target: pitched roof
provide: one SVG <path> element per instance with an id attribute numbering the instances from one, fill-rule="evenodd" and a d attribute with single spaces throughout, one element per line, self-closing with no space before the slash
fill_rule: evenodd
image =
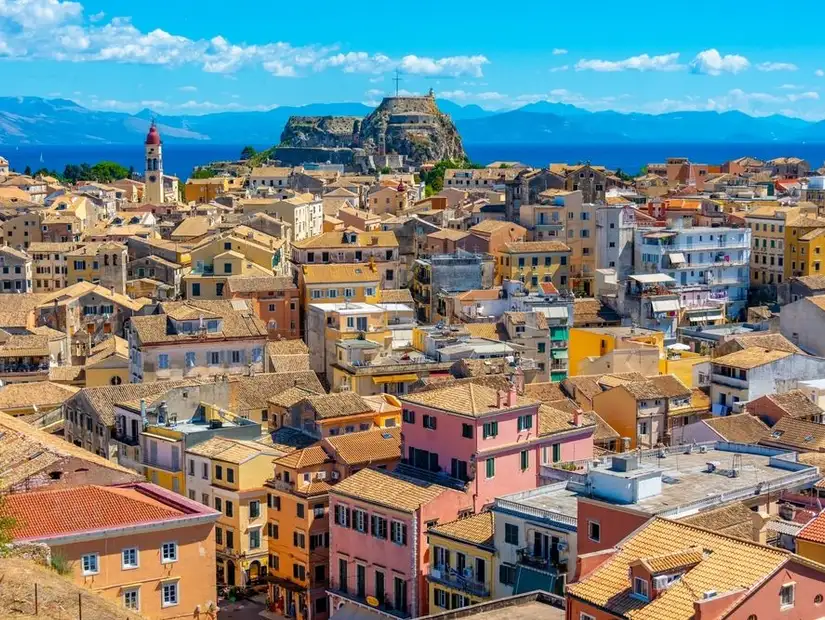
<path id="1" fill-rule="evenodd" d="M 628 391 L 636 400 L 643 400 L 660 398 L 687 397 L 691 395 L 691 390 L 679 378 L 674 375 L 663 375 L 649 378 L 643 381 L 624 383 L 621 387 Z"/>
<path id="2" fill-rule="evenodd" d="M 825 425 L 788 416 L 784 416 L 772 427 L 767 435 L 761 439 L 760 443 L 780 446 L 802 451 L 820 451 L 825 450 Z"/>
<path id="3" fill-rule="evenodd" d="M 402 400 L 468 416 L 477 417 L 488 413 L 501 411 L 511 407 L 498 407 L 498 394 L 496 390 L 474 383 L 466 383 L 464 384 L 441 387 L 426 391 L 405 395 Z M 516 395 L 516 401 L 513 407 L 521 407 L 538 404 L 539 401 L 524 395 Z"/>
<path id="4" fill-rule="evenodd" d="M 5 515 L 12 516 L 16 521 L 11 533 L 15 540 L 30 540 L 47 539 L 55 536 L 75 534 L 165 521 L 182 517 L 188 514 L 173 504 L 166 504 L 131 487 L 107 487 L 90 485 L 84 486 L 6 495 L 2 510 Z"/>
<path id="5" fill-rule="evenodd" d="M 351 283 L 370 282 L 378 282 L 382 278 L 377 269 L 366 263 L 354 263 L 349 264 L 307 265 L 301 265 L 303 281 L 307 284 Z"/>
<path id="6" fill-rule="evenodd" d="M 758 418 L 746 413 L 727 416 L 719 416 L 706 419 L 702 422 L 707 425 L 715 431 L 726 441 L 738 443 L 756 444 L 761 439 L 769 434 L 769 427 Z"/>
<path id="7" fill-rule="evenodd" d="M 421 506 L 433 500 L 449 489 L 428 481 L 416 479 L 396 473 L 389 473 L 385 471 L 365 468 L 346 478 L 333 487 L 331 492 L 403 512 L 412 513 Z"/>
<path id="8" fill-rule="evenodd" d="M 812 290 L 825 290 L 825 275 L 814 275 L 802 276 L 794 278 L 794 280 L 798 281 Z"/>
<path id="9" fill-rule="evenodd" d="M 437 525 L 428 529 L 428 534 L 439 535 L 455 540 L 482 546 L 493 546 L 493 516 L 491 512 L 482 512 L 474 515 Z"/>
<path id="10" fill-rule="evenodd" d="M 765 349 L 760 347 L 750 346 L 749 347 L 711 360 L 715 364 L 724 365 L 746 370 L 765 365 L 792 355 L 792 352 L 772 349 Z"/>
<path id="11" fill-rule="evenodd" d="M 324 441 L 336 455 L 336 459 L 348 465 L 367 465 L 372 463 L 401 458 L 401 427 L 392 428 L 384 428 L 327 437 Z"/>
<path id="12" fill-rule="evenodd" d="M 741 350 L 750 347 L 756 347 L 781 351 L 786 351 L 794 353 L 802 353 L 801 349 L 795 345 L 783 335 L 775 332 L 767 333 L 757 333 L 737 335 L 723 340 L 724 343 L 734 342 Z"/>
<path id="13" fill-rule="evenodd" d="M 351 229 L 344 231 L 330 231 L 293 243 L 293 248 L 304 249 L 314 249 L 331 248 L 344 249 L 349 248 L 398 247 L 398 242 L 395 233 L 391 231 L 358 231 Z M 345 241 L 345 237 L 355 239 L 352 241 Z"/>
<path id="14" fill-rule="evenodd" d="M 150 382 L 135 384 L 125 384 L 114 386 L 107 386 L 83 388 L 71 398 L 81 400 L 80 407 L 86 409 L 91 413 L 95 413 L 103 424 L 111 427 L 114 423 L 114 407 L 115 403 L 135 401 L 142 398 L 149 399 L 160 395 L 177 387 L 194 386 L 201 382 L 196 379 L 186 379 L 184 380 L 177 380 Z M 83 405 L 84 401 L 88 408 Z"/>
<path id="15" fill-rule="evenodd" d="M 46 381 L 36 383 L 36 387 L 26 383 L 13 383 L 0 387 L 0 410 L 4 410 L 25 407 L 34 407 L 41 408 L 52 406 L 58 406 L 77 392 L 79 388 Z"/>
<path id="16" fill-rule="evenodd" d="M 568 409 L 558 409 L 546 404 L 541 404 L 538 410 L 538 435 L 542 437 L 556 433 L 574 429 L 574 413 Z M 584 413 L 581 422 L 582 426 L 595 426 L 595 420 Z"/>
<path id="17" fill-rule="evenodd" d="M 817 417 L 823 414 L 823 410 L 819 405 L 808 398 L 804 391 L 799 389 L 795 389 L 788 392 L 780 394 L 770 394 L 765 396 L 778 407 L 792 417 L 799 418 L 810 418 Z"/>
<path id="18" fill-rule="evenodd" d="M 806 524 L 795 538 L 822 544 L 825 544 L 825 511 L 819 513 L 816 517 Z"/>
<path id="19" fill-rule="evenodd" d="M 692 526 L 706 529 L 722 535 L 751 540 L 753 536 L 753 512 L 744 503 L 738 502 L 712 510 L 706 511 L 680 519 L 681 522 Z"/>
<path id="20" fill-rule="evenodd" d="M 89 468 L 99 468 L 100 472 L 94 477 L 101 480 L 106 479 L 106 483 L 120 483 L 143 478 L 139 474 L 63 439 L 34 427 L 20 419 L 4 414 L 0 416 L 0 491 L 5 491 L 18 485 L 25 485 L 28 489 L 49 483 L 49 477 L 40 475 L 68 458 L 88 463 Z"/>
<path id="21" fill-rule="evenodd" d="M 479 338 L 485 338 L 493 340 L 501 340 L 506 338 L 506 334 L 503 334 L 500 324 L 493 322 L 479 322 L 477 323 L 467 323 L 461 326 L 472 336 Z"/>
<path id="22" fill-rule="evenodd" d="M 589 325 L 618 324 L 621 322 L 621 318 L 614 310 L 597 299 L 586 298 L 582 299 L 575 299 L 573 309 L 574 326 Z"/>
<path id="23" fill-rule="evenodd" d="M 85 365 L 90 366 L 100 362 L 112 356 L 119 356 L 128 359 L 129 354 L 127 341 L 117 336 L 112 335 L 93 347 L 90 352 L 90 355 L 86 358 Z"/>
<path id="24" fill-rule="evenodd" d="M 314 445 L 302 449 L 296 450 L 274 460 L 274 464 L 278 466 L 294 469 L 300 469 L 306 467 L 314 467 L 326 463 L 334 462 L 320 445 Z"/>
<path id="25" fill-rule="evenodd" d="M 297 288 L 291 277 L 283 276 L 255 276 L 251 277 L 228 277 L 226 283 L 230 292 L 244 293 L 270 291 L 282 291 Z"/>
<path id="26" fill-rule="evenodd" d="M 284 408 L 288 408 L 296 404 L 305 398 L 318 393 L 303 387 L 296 386 L 285 390 L 272 396 L 268 399 L 268 403 Z"/>
<path id="27" fill-rule="evenodd" d="M 740 598 L 731 599 L 731 605 L 762 584 L 765 579 L 783 565 L 792 556 L 789 552 L 725 536 L 678 522 L 655 518 L 617 545 L 618 551 L 584 579 L 567 587 L 569 594 L 606 610 L 614 615 L 631 617 L 635 620 L 679 620 L 694 617 L 694 601 L 701 599 L 703 592 L 712 591 L 723 593 L 744 590 Z M 696 548 L 704 549 L 703 557 L 678 580 L 651 601 L 634 597 L 630 579 L 629 565 L 637 561 Z"/>
<path id="28" fill-rule="evenodd" d="M 160 306 L 164 313 L 145 316 L 135 316 L 131 319 L 133 327 L 143 345 L 176 342 L 189 342 L 202 337 L 208 340 L 230 338 L 265 337 L 268 333 L 265 323 L 260 319 L 246 306 L 239 310 L 232 301 L 187 301 L 165 302 Z M 179 321 L 205 319 L 220 319 L 219 329 L 215 332 L 183 333 L 175 333 L 167 317 Z"/>
<path id="29" fill-rule="evenodd" d="M 408 303 L 412 304 L 413 300 L 411 292 L 407 287 L 402 289 L 382 289 L 379 294 L 380 302 L 378 303 Z"/>
<path id="30" fill-rule="evenodd" d="M 544 403 L 551 401 L 557 401 L 567 398 L 558 383 L 545 382 L 543 383 L 534 383 L 525 385 L 524 390 L 525 396 L 536 399 Z"/>
<path id="31" fill-rule="evenodd" d="M 35 335 L 12 335 L 4 342 L 0 343 L 0 357 L 37 356 L 48 356 L 50 352 L 49 347 L 49 339 L 47 336 Z"/>
<path id="32" fill-rule="evenodd" d="M 372 412 L 372 408 L 361 396 L 354 392 L 343 392 L 334 394 L 320 394 L 305 397 L 302 402 L 306 402 L 316 413 L 318 418 L 323 419 L 329 419 L 346 416 Z"/>
<path id="33" fill-rule="evenodd" d="M 234 377 L 230 378 L 231 397 L 235 408 L 241 410 L 263 410 L 267 408 L 267 401 L 271 397 L 293 387 L 301 387 L 318 394 L 324 393 L 324 389 L 315 372 L 308 370 L 299 370 L 301 371 L 256 374 L 252 376 Z"/>
<path id="34" fill-rule="evenodd" d="M 213 437 L 188 449 L 187 452 L 196 455 L 227 462 L 241 464 L 257 456 L 264 454 L 275 454 L 271 451 L 268 451 L 264 445 L 250 441 L 244 441 L 220 437 Z"/>
<path id="35" fill-rule="evenodd" d="M 533 253 L 556 252 L 570 252 L 570 247 L 560 241 L 528 241 L 526 242 L 511 242 L 505 243 L 501 251 L 503 253 Z"/>

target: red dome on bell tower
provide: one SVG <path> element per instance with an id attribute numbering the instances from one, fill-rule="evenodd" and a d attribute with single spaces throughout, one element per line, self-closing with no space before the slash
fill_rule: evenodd
<path id="1" fill-rule="evenodd" d="M 151 125 L 145 141 L 145 145 L 161 145 L 161 139 L 154 120 Z"/>

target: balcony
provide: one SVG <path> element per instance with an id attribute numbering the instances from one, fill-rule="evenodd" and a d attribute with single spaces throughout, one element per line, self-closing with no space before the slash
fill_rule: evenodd
<path id="1" fill-rule="evenodd" d="M 517 563 L 554 574 L 567 574 L 567 563 L 562 561 L 554 561 L 545 554 L 537 554 L 533 546 L 527 546 L 517 550 Z"/>
<path id="2" fill-rule="evenodd" d="M 290 493 L 294 490 L 294 482 L 290 482 L 277 479 L 272 479 L 267 481 L 267 486 L 268 486 L 277 490 Z"/>
<path id="3" fill-rule="evenodd" d="M 746 379 L 742 379 L 714 372 L 711 375 L 711 382 L 714 383 L 738 389 L 747 389 L 748 385 L 748 381 Z"/>
<path id="4" fill-rule="evenodd" d="M 349 587 L 336 578 L 330 577 L 327 593 L 331 596 L 343 599 L 358 606 L 374 612 L 376 610 L 392 617 L 407 619 L 412 617 L 405 605 L 405 609 L 396 609 L 388 593 L 385 593 L 383 597 L 377 597 L 369 596 L 364 587 L 364 596 L 358 593 L 357 588 Z M 369 604 L 377 600 L 378 605 Z M 373 600 L 368 601 L 368 597 Z"/>
<path id="5" fill-rule="evenodd" d="M 116 432 L 112 437 L 113 440 L 119 443 L 130 446 L 135 446 L 139 445 L 140 441 L 139 436 L 131 436 L 124 433 L 120 433 Z"/>
<path id="6" fill-rule="evenodd" d="M 490 590 L 486 584 L 475 581 L 472 576 L 472 569 L 465 569 L 466 575 L 461 573 L 456 569 L 442 565 L 431 569 L 429 573 L 428 578 L 431 582 L 438 583 L 454 589 L 460 590 L 474 596 L 482 598 L 486 598 L 490 596 Z"/>
<path id="7" fill-rule="evenodd" d="M 49 366 L 48 362 L 39 364 L 35 363 L 22 363 L 6 363 L 0 364 L 0 374 L 7 375 L 20 375 L 44 373 L 49 373 Z"/>

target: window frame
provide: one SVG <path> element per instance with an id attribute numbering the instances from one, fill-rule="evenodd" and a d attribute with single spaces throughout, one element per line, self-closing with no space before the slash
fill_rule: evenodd
<path id="1" fill-rule="evenodd" d="M 139 548 L 135 546 L 131 547 L 126 547 L 121 550 L 121 566 L 122 570 L 132 570 L 136 569 L 140 567 Z M 135 560 L 133 564 L 126 564 L 125 554 L 128 552 L 134 552 Z"/>
<path id="2" fill-rule="evenodd" d="M 178 579 L 166 581 L 161 583 L 161 604 L 162 608 L 166 608 L 176 606 L 180 604 L 180 591 Z M 174 589 L 174 601 L 166 601 L 166 588 L 170 587 Z"/>
<path id="3" fill-rule="evenodd" d="M 593 542 L 601 542 L 600 537 L 601 532 L 600 530 L 601 526 L 599 521 L 592 520 L 588 520 L 587 525 L 587 531 L 588 539 Z M 593 535 L 593 529 L 594 525 L 597 529 L 595 538 Z"/>
<path id="4" fill-rule="evenodd" d="M 785 610 L 793 608 L 795 605 L 795 590 L 796 582 L 788 582 L 783 584 L 780 588 L 780 610 Z M 790 592 L 790 602 L 783 602 L 783 592 L 788 588 Z"/>
<path id="5" fill-rule="evenodd" d="M 173 563 L 178 561 L 179 557 L 178 549 L 178 545 L 177 541 L 167 541 L 162 543 L 160 548 L 161 556 L 161 564 L 168 564 Z M 174 552 L 174 557 L 167 557 L 166 549 L 167 545 L 171 545 Z"/>
<path id="6" fill-rule="evenodd" d="M 99 553 L 95 552 L 94 553 L 84 554 L 81 557 L 81 570 L 83 576 L 87 576 L 96 575 L 100 573 L 99 559 Z M 86 568 L 87 559 L 93 560 L 94 568 Z"/>

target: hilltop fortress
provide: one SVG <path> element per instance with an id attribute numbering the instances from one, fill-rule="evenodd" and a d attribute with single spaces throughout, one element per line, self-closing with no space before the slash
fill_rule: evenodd
<path id="1" fill-rule="evenodd" d="M 461 139 L 450 117 L 439 110 L 432 92 L 425 96 L 385 97 L 376 109 L 364 118 L 347 116 L 337 117 L 330 116 L 322 117 L 293 116 L 289 119 L 281 136 L 281 142 L 275 151 L 275 158 L 286 164 L 297 164 L 309 161 L 341 163 L 368 170 L 387 166 L 398 167 L 403 163 L 419 164 L 425 161 L 445 159 L 460 159 L 465 157 Z"/>

